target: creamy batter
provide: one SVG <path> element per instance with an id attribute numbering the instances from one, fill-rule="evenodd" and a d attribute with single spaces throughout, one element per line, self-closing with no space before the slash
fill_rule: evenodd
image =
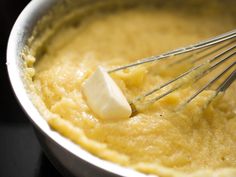
<path id="1" fill-rule="evenodd" d="M 236 28 L 235 14 L 222 14 L 216 11 L 212 12 L 202 12 L 198 14 L 182 12 L 175 10 L 160 10 L 153 8 L 135 8 L 127 10 L 121 10 L 113 13 L 92 15 L 84 19 L 78 27 L 69 26 L 60 30 L 46 47 L 47 53 L 40 58 L 36 58 L 35 73 L 33 80 L 36 94 L 40 97 L 35 103 L 52 128 L 97 156 L 146 173 L 150 173 L 162 176 L 211 176 L 218 174 L 225 176 L 236 176 L 236 100 L 233 94 L 236 88 L 234 83 L 224 96 L 220 96 L 203 111 L 207 97 L 215 93 L 211 90 L 205 91 L 200 95 L 183 110 L 173 113 L 173 109 L 182 103 L 187 98 L 196 91 L 197 86 L 189 86 L 179 90 L 155 103 L 150 106 L 140 109 L 138 114 L 126 120 L 114 121 L 103 121 L 97 118 L 87 105 L 81 93 L 81 86 L 84 80 L 90 76 L 99 64 L 107 69 L 133 62 L 138 59 L 154 55 L 199 41 Z M 186 69 L 187 65 L 170 69 L 165 68 L 165 62 L 160 64 L 156 63 L 148 67 L 146 65 L 127 70 L 116 72 L 111 75 L 129 100 L 175 76 Z"/>

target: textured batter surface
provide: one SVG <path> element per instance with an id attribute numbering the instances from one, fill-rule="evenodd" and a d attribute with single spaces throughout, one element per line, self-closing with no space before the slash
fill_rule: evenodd
<path id="1" fill-rule="evenodd" d="M 115 122 L 109 121 L 101 121 L 95 117 L 87 105 L 81 93 L 81 83 L 100 65 L 108 68 L 129 63 L 141 58 L 162 53 L 162 52 L 182 46 L 231 30 L 236 27 L 235 16 L 215 11 L 188 14 L 175 11 L 148 9 L 143 8 L 119 11 L 112 14 L 91 16 L 84 20 L 79 27 L 68 27 L 60 31 L 47 46 L 47 52 L 35 65 L 36 74 L 33 79 L 36 92 L 40 97 L 42 102 L 37 104 L 39 108 L 52 127 L 56 130 L 96 155 L 102 158 L 149 173 L 153 173 L 162 176 L 183 176 L 192 174 L 198 176 L 211 176 L 215 174 L 222 174 L 222 176 L 236 176 L 236 126 L 236 113 L 235 85 L 233 85 L 224 97 L 220 97 L 203 112 L 201 108 L 208 96 L 215 92 L 209 90 L 203 93 L 185 109 L 178 113 L 173 113 L 171 109 L 183 102 L 183 96 L 187 96 L 194 92 L 195 87 L 188 87 L 174 93 L 151 106 L 144 109 L 137 115 L 129 119 Z M 168 69 L 156 64 L 149 70 L 144 66 L 112 74 L 114 79 L 129 99 L 133 98 L 144 91 L 152 88 L 178 73 L 185 68 Z M 223 168 L 232 168 L 227 170 Z"/>

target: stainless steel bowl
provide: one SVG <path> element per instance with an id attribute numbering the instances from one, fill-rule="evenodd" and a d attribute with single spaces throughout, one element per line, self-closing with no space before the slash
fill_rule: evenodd
<path id="1" fill-rule="evenodd" d="M 61 173 L 66 176 L 85 177 L 116 177 L 120 176 L 129 177 L 147 177 L 147 175 L 140 173 L 128 168 L 122 167 L 118 165 L 98 158 L 62 136 L 56 132 L 51 130 L 47 123 L 40 114 L 31 101 L 25 85 L 23 71 L 24 67 L 23 60 L 21 56 L 21 53 L 27 43 L 28 38 L 32 35 L 34 29 L 38 22 L 44 15 L 49 13 L 55 6 L 61 3 L 65 7 L 59 10 L 64 11 L 65 15 L 69 8 L 68 4 L 73 1 L 77 3 L 76 8 L 79 8 L 85 4 L 91 5 L 97 2 L 110 2 L 116 0 L 38 0 L 32 0 L 19 16 L 12 30 L 9 40 L 7 52 L 7 66 L 10 79 L 13 89 L 20 104 L 25 111 L 35 128 L 35 131 L 44 151 L 52 162 Z M 203 0 L 194 0 L 188 1 L 180 0 L 171 0 L 179 7 L 181 1 L 186 3 L 196 1 L 206 2 Z M 229 0 L 225 0 L 222 4 L 232 3 L 231 7 L 235 7 L 233 1 Z M 53 23 L 53 17 L 47 21 L 48 24 Z M 158 0 L 159 6 L 164 1 Z M 138 2 L 138 0 L 128 0 Z M 150 0 L 145 0 L 146 4 Z M 127 0 L 117 0 L 120 1 L 129 1 Z"/>
<path id="2" fill-rule="evenodd" d="M 28 38 L 30 37 L 38 21 L 46 14 L 58 3 L 66 3 L 62 0 L 32 0 L 19 16 L 13 28 L 9 38 L 7 53 L 7 67 L 11 83 L 16 96 L 20 104 L 28 116 L 34 127 L 38 138 L 47 156 L 55 166 L 64 176 L 89 177 L 106 177 L 111 176 L 116 177 L 120 176 L 133 177 L 144 177 L 145 175 L 137 172 L 100 159 L 81 148 L 59 134 L 51 130 L 47 123 L 40 114 L 31 101 L 24 83 L 23 70 L 23 60 L 21 56 L 21 53 L 27 43 Z M 92 3 L 96 1 L 83 0 L 83 3 Z"/>

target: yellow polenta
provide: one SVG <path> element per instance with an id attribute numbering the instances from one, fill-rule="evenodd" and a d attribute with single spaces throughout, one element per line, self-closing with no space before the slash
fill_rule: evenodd
<path id="1" fill-rule="evenodd" d="M 116 121 L 102 121 L 96 117 L 87 105 L 81 93 L 81 83 L 100 65 L 108 69 L 133 62 L 137 59 L 159 54 L 165 51 L 196 42 L 236 28 L 235 14 L 231 14 L 214 11 L 198 13 L 182 13 L 175 10 L 158 10 L 154 8 L 135 8 L 127 10 L 122 10 L 112 13 L 87 16 L 78 27 L 67 26 L 58 32 L 46 47 L 47 51 L 41 58 L 36 58 L 35 73 L 33 80 L 36 94 L 40 97 L 35 103 L 52 128 L 97 156 L 146 173 L 150 173 L 162 176 L 221 176 L 230 177 L 236 176 L 236 109 L 235 84 L 231 86 L 224 96 L 220 96 L 204 110 L 202 109 L 210 96 L 214 94 L 214 90 L 206 90 L 201 94 L 183 110 L 174 113 L 173 109 L 182 103 L 196 90 L 197 86 L 187 86 L 151 105 L 141 109 L 138 114 L 126 120 Z M 129 100 L 175 76 L 186 69 L 187 65 L 183 67 L 165 68 L 165 62 L 158 64 L 146 65 L 127 70 L 116 72 L 111 75 Z"/>

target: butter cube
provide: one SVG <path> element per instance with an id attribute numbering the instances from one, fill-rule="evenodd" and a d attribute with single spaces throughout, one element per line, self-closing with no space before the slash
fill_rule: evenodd
<path id="1" fill-rule="evenodd" d="M 113 120 L 126 119 L 130 117 L 132 112 L 131 107 L 120 89 L 103 67 L 98 67 L 98 69 L 83 83 L 82 88 L 82 92 L 90 109 L 101 119 L 106 120 Z"/>

